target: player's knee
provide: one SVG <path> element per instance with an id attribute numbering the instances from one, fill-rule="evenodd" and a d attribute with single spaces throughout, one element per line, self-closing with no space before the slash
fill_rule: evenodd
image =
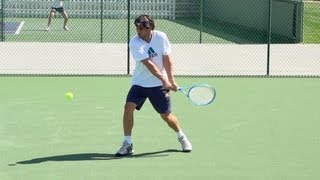
<path id="1" fill-rule="evenodd" d="M 134 103 L 128 102 L 127 102 L 124 107 L 124 111 L 127 112 L 133 112 L 135 110 L 136 106 Z"/>
<path id="2" fill-rule="evenodd" d="M 170 119 L 171 113 L 162 113 L 161 116 L 162 119 L 167 122 L 171 121 L 171 117 Z"/>

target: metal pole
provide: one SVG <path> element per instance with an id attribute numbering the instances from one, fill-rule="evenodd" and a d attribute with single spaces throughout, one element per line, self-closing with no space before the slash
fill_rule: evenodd
<path id="1" fill-rule="evenodd" d="M 272 20 L 272 0 L 269 0 L 269 12 L 268 17 L 269 15 L 268 20 L 268 33 L 267 37 L 268 35 L 267 43 L 268 41 L 267 52 L 267 76 L 269 76 L 270 72 L 270 47 L 272 36 L 272 22 L 271 24 Z"/>
<path id="2" fill-rule="evenodd" d="M 130 4 L 130 0 L 127 0 L 127 74 L 130 74 L 130 50 L 129 46 L 130 38 L 130 21 L 131 15 L 130 13 L 131 9 Z"/>
<path id="3" fill-rule="evenodd" d="M 205 0 L 201 0 L 200 3 L 200 30 L 199 43 L 201 44 L 202 43 L 202 39 L 203 25 L 203 14 L 204 2 L 203 1 Z"/>
<path id="4" fill-rule="evenodd" d="M 103 30 L 103 0 L 100 0 L 100 42 L 103 43 L 103 33 L 104 35 Z"/>
<path id="5" fill-rule="evenodd" d="M 0 13 L 1 19 L 1 30 L 0 28 L 1 34 L 1 42 L 4 42 L 5 40 L 5 32 L 4 34 L 5 29 L 4 24 L 5 26 L 4 21 L 5 14 L 4 7 L 4 0 L 1 0 L 1 9 Z"/>

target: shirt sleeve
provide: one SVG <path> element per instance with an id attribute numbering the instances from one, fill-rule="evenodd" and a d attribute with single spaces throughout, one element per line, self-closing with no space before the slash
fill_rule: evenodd
<path id="1" fill-rule="evenodd" d="M 170 54 L 172 50 L 171 49 L 171 45 L 168 38 L 166 34 L 164 34 L 163 37 L 163 55 L 169 55 Z"/>
<path id="2" fill-rule="evenodd" d="M 130 41 L 129 45 L 132 56 L 133 57 L 135 61 L 141 61 L 145 59 L 149 58 L 148 51 L 147 47 L 141 43 L 137 42 L 133 40 L 134 41 Z"/>

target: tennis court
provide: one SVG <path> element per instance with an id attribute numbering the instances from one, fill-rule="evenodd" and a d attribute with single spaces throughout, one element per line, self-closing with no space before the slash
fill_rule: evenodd
<path id="1" fill-rule="evenodd" d="M 155 113 L 149 103 L 137 114 L 134 131 L 135 155 L 124 158 L 115 158 L 113 155 L 122 141 L 122 115 L 124 98 L 128 87 L 129 77 L 30 77 L 1 77 L 0 100 L 0 135 L 0 150 L 2 155 L 0 161 L 0 177 L 5 180 L 26 179 L 115 179 L 193 179 L 197 178 L 222 179 L 288 179 L 292 180 L 309 179 L 318 179 L 320 175 L 318 170 L 320 145 L 319 123 L 320 79 L 300 78 L 191 78 L 181 77 L 177 79 L 179 84 L 206 83 L 213 85 L 217 89 L 218 97 L 212 105 L 204 107 L 193 106 L 182 94 L 173 93 L 174 111 L 179 118 L 194 147 L 193 153 L 182 153 L 175 135 Z M 64 94 L 67 90 L 74 92 L 75 98 L 71 101 L 65 99 Z"/>
<path id="2" fill-rule="evenodd" d="M 268 48 L 266 32 L 243 27 L 238 25 L 200 18 L 199 7 L 209 10 L 214 6 L 203 6 L 205 1 L 180 1 L 181 8 L 171 7 L 173 0 L 153 1 L 145 0 L 143 7 L 140 0 L 126 1 L 71 0 L 65 3 L 70 17 L 68 26 L 71 30 L 65 32 L 62 28 L 63 19 L 59 15 L 53 21 L 53 25 L 50 31 L 46 33 L 48 9 L 51 1 L 28 0 L 20 1 L 6 1 L 6 17 L 3 12 L 1 21 L 5 23 L 0 51 L 0 180 L 55 180 L 59 179 L 94 180 L 149 180 L 153 179 L 182 180 L 207 179 L 214 180 L 320 180 L 319 166 L 320 138 L 320 108 L 319 21 L 319 2 L 305 2 L 304 16 L 303 43 L 285 44 L 278 42 L 288 42 L 285 36 L 272 36 L 271 42 L 277 41 Z M 113 156 L 123 141 L 122 125 L 123 107 L 134 66 L 133 61 L 128 55 L 127 38 L 135 34 L 132 18 L 128 28 L 127 2 L 131 2 L 132 13 L 139 13 L 147 9 L 156 16 L 157 29 L 166 32 L 172 44 L 176 78 L 180 86 L 202 83 L 211 85 L 217 90 L 217 96 L 214 102 L 208 106 L 201 107 L 193 105 L 182 93 L 172 93 L 173 111 L 178 117 L 184 131 L 192 143 L 194 150 L 190 153 L 183 153 L 175 133 L 161 120 L 148 101 L 140 112 L 136 112 L 133 139 L 135 155 L 121 158 Z M 73 92 L 74 100 L 66 99 L 65 92 Z M 248 9 L 248 13 L 268 11 L 257 9 Z M 246 9 L 245 2 L 238 1 L 239 5 Z M 281 4 L 290 2 L 286 0 L 277 0 Z M 219 4 L 224 3 L 229 6 L 228 2 L 215 1 Z M 205 22 L 203 26 L 198 26 L 201 20 Z M 106 17 L 100 19 L 101 11 Z M 242 12 L 234 3 L 238 13 Z M 180 13 L 172 14 L 172 9 Z M 194 16 L 189 17 L 191 9 Z"/>
<path id="3" fill-rule="evenodd" d="M 20 34 L 20 32 L 24 24 L 24 21 L 20 21 L 22 22 L 8 22 L 4 23 L 4 33 L 9 34 Z M 2 23 L 0 23 L 0 29 L 2 29 Z"/>
<path id="4" fill-rule="evenodd" d="M 4 33 L 5 37 L 5 41 L 14 42 L 93 42 L 116 43 L 123 43 L 127 42 L 128 33 L 134 34 L 134 28 L 128 30 L 126 10 L 126 5 L 125 1 L 106 1 L 104 12 L 105 18 L 100 19 L 100 1 L 92 0 L 66 2 L 67 12 L 70 13 L 70 20 L 68 25 L 72 31 L 65 33 L 62 28 L 63 18 L 59 15 L 54 19 L 53 26 L 50 33 L 45 32 L 47 25 L 47 21 L 48 7 L 50 7 L 50 1 L 42 2 L 38 0 L 31 1 L 31 0 L 15 1 L 5 1 L 7 4 L 7 17 L 3 17 L 4 22 L 11 23 L 11 22 L 24 23 L 19 35 L 10 34 L 6 30 Z M 182 4 L 183 8 L 177 11 L 178 17 L 171 13 L 173 0 L 166 0 L 155 4 L 151 1 L 145 1 L 146 7 L 138 5 L 140 0 L 132 1 L 133 13 L 139 14 L 143 12 L 147 9 L 157 17 L 157 29 L 168 32 L 168 35 L 173 43 L 214 43 L 263 44 L 267 43 L 267 28 L 262 31 L 258 31 L 235 24 L 217 21 L 213 19 L 204 19 L 204 25 L 200 26 L 199 12 L 197 12 L 197 7 L 192 7 L 191 0 L 177 3 Z M 319 2 L 315 1 L 304 1 L 303 42 L 308 44 L 319 43 Z M 271 40 L 276 43 L 294 43 L 287 37 L 274 33 Z M 185 11 L 189 11 L 196 15 L 191 17 L 185 15 Z M 293 0 L 287 1 L 279 0 L 279 2 L 298 2 Z M 199 1 L 194 1 L 194 4 L 199 5 Z"/>
<path id="5" fill-rule="evenodd" d="M 58 17 L 53 19 L 52 27 L 49 33 L 45 31 L 47 24 L 47 18 L 10 18 L 10 21 L 19 22 L 24 22 L 24 25 L 19 35 L 8 34 L 6 37 L 6 41 L 13 42 L 89 42 L 120 43 L 126 43 L 128 32 L 127 27 L 128 21 L 125 19 L 104 19 L 101 23 L 100 19 L 70 18 L 68 26 L 72 30 L 65 32 L 62 28 L 63 18 Z M 199 39 L 198 35 L 199 31 L 193 27 L 189 27 L 182 21 L 179 23 L 168 20 L 158 19 L 157 24 L 159 30 L 166 31 L 173 42 L 180 43 L 198 43 Z M 232 43 L 232 41 L 249 41 L 244 37 L 233 37 L 224 32 L 214 30 L 208 28 L 209 32 L 203 32 L 204 43 L 221 42 L 228 43 Z M 131 22 L 130 37 L 136 33 L 133 24 L 133 19 Z M 213 31 L 219 32 L 219 34 L 212 34 Z M 186 33 L 190 35 L 186 37 Z M 181 33 L 182 30 L 185 33 Z"/>

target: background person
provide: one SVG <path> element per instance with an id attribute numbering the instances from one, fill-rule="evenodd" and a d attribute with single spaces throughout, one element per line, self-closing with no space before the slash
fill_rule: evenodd
<path id="1" fill-rule="evenodd" d="M 48 26 L 46 30 L 47 31 L 49 31 L 51 27 L 52 19 L 52 17 L 54 17 L 56 13 L 57 12 L 58 12 L 62 15 L 64 19 L 63 28 L 63 29 L 67 31 L 70 29 L 67 26 L 68 20 L 69 18 L 65 10 L 64 11 L 63 2 L 65 0 L 54 0 L 54 1 L 50 10 L 48 17 Z"/>

